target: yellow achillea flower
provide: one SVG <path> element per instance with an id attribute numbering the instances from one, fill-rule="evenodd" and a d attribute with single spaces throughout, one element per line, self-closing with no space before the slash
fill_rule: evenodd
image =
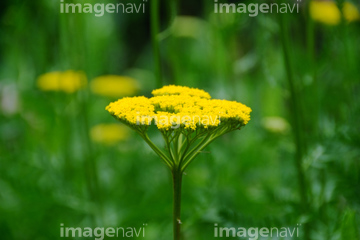
<path id="1" fill-rule="evenodd" d="M 336 25 L 340 23 L 341 21 L 341 13 L 337 5 L 334 1 L 311 1 L 310 4 L 310 14 L 312 18 L 316 21 L 329 25 Z M 358 9 L 353 4 L 349 2 L 345 2 L 343 6 L 342 13 L 343 14 L 345 19 L 349 22 L 354 21 L 360 19 L 360 17 Z"/>
<path id="2" fill-rule="evenodd" d="M 209 94 L 202 90 L 178 86 L 167 86 L 153 91 L 154 97 L 150 98 L 142 97 L 124 98 L 109 104 L 105 109 L 120 120 L 136 128 L 140 126 L 145 127 L 155 124 L 159 130 L 168 131 L 172 128 L 182 128 L 195 130 L 199 128 L 210 128 L 217 127 L 223 122 L 234 128 L 239 128 L 247 124 L 250 119 L 250 115 L 251 109 L 243 104 L 233 101 L 211 99 Z"/>
<path id="3" fill-rule="evenodd" d="M 91 81 L 90 85 L 91 87 L 92 92 L 96 94 L 111 97 L 117 97 L 133 95 L 137 92 L 139 88 L 138 83 L 135 79 L 129 77 L 123 76 L 109 75 L 105 75 L 107 76 L 102 76 L 98 77 Z"/>
<path id="4" fill-rule="evenodd" d="M 128 138 L 129 134 L 128 129 L 123 126 L 119 124 L 100 124 L 95 126 L 90 129 L 90 136 L 93 142 L 102 143 L 108 145 L 110 145 L 124 140 Z"/>
<path id="5" fill-rule="evenodd" d="M 244 126 L 249 122 L 251 109 L 243 104 L 233 101 L 212 99 L 208 93 L 200 89 L 171 85 L 152 91 L 154 97 L 148 98 L 143 96 L 137 97 L 125 97 L 109 104 L 106 109 L 109 113 L 141 135 L 162 159 L 164 159 L 170 168 L 178 159 L 179 155 L 184 154 L 180 152 L 174 156 L 172 152 L 167 158 L 159 149 L 155 148 L 146 133 L 149 127 L 154 124 L 161 131 L 168 146 L 182 138 L 187 138 L 180 145 L 187 145 L 186 149 L 190 148 L 190 145 L 203 137 L 208 140 L 213 139 L 228 132 L 238 129 Z"/>
<path id="6" fill-rule="evenodd" d="M 62 91 L 68 93 L 72 93 L 83 88 L 87 85 L 87 80 L 86 76 L 83 72 L 79 71 L 75 71 L 69 70 L 68 71 L 62 72 L 52 72 L 46 73 L 40 76 L 37 80 L 37 85 L 41 90 L 46 91 Z"/>
<path id="7" fill-rule="evenodd" d="M 210 94 L 200 89 L 171 85 L 152 91 L 153 97 L 149 98 L 141 96 L 139 97 L 127 97 L 111 103 L 105 109 L 116 118 L 137 132 L 143 139 L 162 160 L 168 166 L 172 173 L 174 200 L 173 227 L 174 225 L 174 239 L 180 239 L 180 211 L 182 175 L 187 167 L 205 147 L 217 138 L 231 131 L 240 129 L 249 122 L 251 109 L 243 104 L 233 101 L 211 99 Z M 147 131 L 152 124 L 156 125 L 164 139 L 165 149 L 163 150 L 155 145 L 148 136 Z"/>

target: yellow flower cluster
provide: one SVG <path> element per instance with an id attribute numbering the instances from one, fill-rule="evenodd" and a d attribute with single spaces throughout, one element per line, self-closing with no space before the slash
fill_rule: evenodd
<path id="1" fill-rule="evenodd" d="M 37 85 L 41 90 L 46 91 L 62 91 L 68 93 L 72 93 L 83 88 L 87 85 L 87 80 L 86 75 L 82 72 L 78 72 L 70 70 L 63 72 L 52 72 L 46 73 L 40 76 L 37 81 Z"/>
<path id="2" fill-rule="evenodd" d="M 140 125 L 139 123 L 140 116 L 144 117 L 149 116 L 149 119 L 152 120 L 151 116 L 155 114 L 154 110 L 154 106 L 150 103 L 149 99 L 141 96 L 142 97 L 126 97 L 118 100 L 118 101 L 110 103 L 105 109 L 120 120 L 131 125 Z M 141 125 L 150 125 L 150 123 L 142 123 Z"/>
<path id="3" fill-rule="evenodd" d="M 136 80 L 132 78 L 124 76 L 108 75 L 104 76 L 102 76 L 98 77 L 91 81 L 91 84 L 90 84 L 92 92 L 96 94 L 111 97 L 117 97 L 133 95 L 137 92 L 139 88 Z"/>
<path id="4" fill-rule="evenodd" d="M 203 98 L 210 99 L 211 98 L 210 94 L 206 92 L 203 90 L 195 88 L 191 88 L 182 86 L 168 85 L 169 86 L 165 86 L 159 89 L 153 90 L 152 93 L 154 96 L 173 95 L 182 95 L 195 96 Z"/>
<path id="5" fill-rule="evenodd" d="M 341 21 L 341 13 L 347 21 L 350 22 L 360 19 L 360 15 L 358 10 L 356 6 L 349 2 L 344 2 L 342 9 L 342 13 L 341 12 L 338 7 L 335 1 L 311 1 L 310 4 L 310 14 L 312 18 L 316 21 L 329 25 L 336 25 L 340 23 Z"/>
<path id="6" fill-rule="evenodd" d="M 132 126 L 148 126 L 155 122 L 157 129 L 167 131 L 171 129 L 181 128 L 195 130 L 198 128 L 210 128 L 219 126 L 221 124 L 227 124 L 235 129 L 247 124 L 250 119 L 250 115 L 251 109 L 243 104 L 233 101 L 210 99 L 210 95 L 206 92 L 202 90 L 179 86 L 171 85 L 153 91 L 154 97 L 150 98 L 142 97 L 124 98 L 109 104 L 105 109 L 120 120 Z"/>

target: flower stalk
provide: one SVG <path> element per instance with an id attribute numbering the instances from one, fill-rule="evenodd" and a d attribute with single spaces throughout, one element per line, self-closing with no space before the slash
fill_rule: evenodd
<path id="1" fill-rule="evenodd" d="M 303 114 L 302 114 L 300 101 L 298 93 L 294 79 L 294 75 L 291 61 L 290 52 L 289 35 L 286 23 L 284 16 L 280 15 L 280 23 L 281 39 L 283 50 L 283 57 L 285 65 L 288 86 L 290 93 L 290 97 L 292 124 L 294 131 L 294 140 L 296 147 L 295 160 L 295 164 L 298 176 L 299 192 L 301 202 L 301 206 L 303 214 L 308 214 L 309 206 L 307 196 L 307 186 L 305 172 L 303 168 L 303 159 L 306 145 L 304 141 L 302 130 L 303 128 L 302 123 L 304 122 L 302 119 Z M 304 240 L 310 240 L 310 231 L 309 224 L 304 224 Z"/>
<path id="2" fill-rule="evenodd" d="M 159 21 L 160 23 L 159 16 L 159 0 L 154 0 L 150 1 L 150 16 L 151 34 L 152 46 L 154 63 L 155 65 L 155 72 L 157 84 L 158 87 L 162 85 L 161 62 L 160 55 L 159 40 L 158 35 L 160 30 Z"/>
<path id="3" fill-rule="evenodd" d="M 181 223 L 182 225 L 181 218 L 181 194 L 182 180 L 182 176 L 183 172 L 178 168 L 174 168 L 172 172 L 173 186 L 173 230 L 174 240 L 180 240 L 181 234 Z"/>

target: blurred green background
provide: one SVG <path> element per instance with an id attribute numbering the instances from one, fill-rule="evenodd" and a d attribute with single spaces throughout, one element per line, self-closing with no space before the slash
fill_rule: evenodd
<path id="1" fill-rule="evenodd" d="M 306 1 L 300 3 L 299 13 L 287 14 L 260 14 L 255 17 L 237 13 L 214 13 L 214 3 L 210 1 L 160 1 L 158 7 L 155 0 L 145 2 L 145 13 L 117 14 L 106 13 L 101 18 L 90 14 L 59 13 L 60 1 L 40 0 L 36 1 L 2 0 L 0 6 L 0 240 L 27 240 L 60 239 L 60 223 L 73 227 L 141 227 L 147 222 L 145 239 L 172 239 L 172 193 L 170 173 L 148 146 L 135 134 L 116 122 L 104 109 L 108 103 L 122 97 L 140 95 L 151 96 L 151 91 L 160 85 L 175 84 L 205 89 L 212 97 L 239 101 L 252 108 L 251 121 L 244 129 L 221 137 L 206 149 L 187 170 L 183 186 L 182 223 L 184 239 L 199 240 L 214 239 L 214 224 L 230 227 L 295 227 L 301 223 L 299 239 L 330 240 L 360 240 L 360 70 L 360 45 L 359 2 L 353 2 L 349 11 L 340 11 L 347 3 L 340 1 L 318 6 Z M 39 77 L 48 72 L 63 72 L 68 70 L 81 71 L 88 84 L 75 91 L 45 91 L 39 83 Z M 109 85 L 94 82 L 96 77 L 110 75 L 119 80 L 118 90 L 108 94 Z M 157 16 L 160 22 L 159 33 L 152 31 L 149 20 Z M 151 15 L 151 4 L 160 9 L 157 15 Z M 136 80 L 123 85 L 124 76 Z M 150 136 L 157 141 L 160 137 L 154 130 Z M 159 46 L 159 62 L 156 57 L 156 46 Z M 161 65 L 161 80 L 157 71 Z M 158 41 L 152 42 L 154 35 Z"/>

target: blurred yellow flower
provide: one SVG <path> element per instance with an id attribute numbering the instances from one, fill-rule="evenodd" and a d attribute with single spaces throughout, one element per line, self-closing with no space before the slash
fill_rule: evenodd
<path id="1" fill-rule="evenodd" d="M 133 95 L 139 90 L 139 86 L 138 82 L 134 79 L 129 77 L 123 76 L 109 75 L 105 75 L 107 76 L 102 76 L 98 77 L 91 81 L 91 89 L 93 93 L 100 95 L 111 97 L 119 97 Z"/>
<path id="2" fill-rule="evenodd" d="M 360 19 L 360 15 L 358 10 L 356 6 L 349 2 L 345 2 L 343 8 L 343 13 L 346 20 L 350 22 L 355 21 Z"/>
<path id="3" fill-rule="evenodd" d="M 46 73 L 40 76 L 37 80 L 37 85 L 41 90 L 46 91 L 62 91 L 68 93 L 72 93 L 80 89 L 84 88 L 87 84 L 87 80 L 86 76 L 83 72 L 79 71 L 75 71 L 69 70 L 68 71 L 60 72 L 52 72 Z"/>
<path id="4" fill-rule="evenodd" d="M 340 22 L 341 16 L 340 12 L 335 2 L 331 1 L 311 1 L 310 4 L 310 14 L 312 18 L 316 21 L 322 22 L 322 23 L 330 25 L 336 25 Z"/>
<path id="5" fill-rule="evenodd" d="M 118 124 L 100 124 L 91 128 L 90 133 L 91 140 L 98 143 L 102 143 L 108 145 L 110 145 L 126 139 L 127 139 L 129 135 L 129 131 L 128 130 L 125 126 Z"/>
<path id="6" fill-rule="evenodd" d="M 341 21 L 341 13 L 335 1 L 311 1 L 310 4 L 310 14 L 312 18 L 316 21 L 329 25 L 336 25 L 340 23 Z M 360 18 L 359 12 L 357 8 L 353 4 L 349 2 L 345 2 L 343 6 L 343 10 L 342 12 L 344 16 L 345 19 L 349 22 L 357 20 Z"/>

